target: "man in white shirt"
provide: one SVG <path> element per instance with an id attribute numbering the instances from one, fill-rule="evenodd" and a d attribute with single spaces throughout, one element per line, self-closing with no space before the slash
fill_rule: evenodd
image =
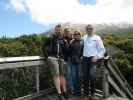
<path id="1" fill-rule="evenodd" d="M 91 94 L 90 99 L 93 100 L 94 100 L 95 89 L 96 77 L 96 66 L 97 60 L 103 57 L 105 52 L 105 49 L 102 41 L 100 37 L 101 36 L 96 35 L 94 31 L 94 29 L 92 25 L 87 25 L 86 28 L 86 33 L 87 33 L 83 38 L 84 45 L 83 50 L 83 67 L 82 65 L 83 71 L 83 86 L 85 98 L 84 100 L 88 100 L 89 90 Z M 89 81 L 90 83 L 90 91 L 89 88 Z"/>

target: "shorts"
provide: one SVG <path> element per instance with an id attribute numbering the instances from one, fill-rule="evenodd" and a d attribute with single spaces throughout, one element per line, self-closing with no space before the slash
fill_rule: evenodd
<path id="1" fill-rule="evenodd" d="M 65 68 L 64 64 L 65 64 L 63 59 L 59 59 L 55 57 L 48 57 L 48 64 L 50 68 L 51 72 L 51 73 L 53 76 L 58 75 L 65 75 Z"/>

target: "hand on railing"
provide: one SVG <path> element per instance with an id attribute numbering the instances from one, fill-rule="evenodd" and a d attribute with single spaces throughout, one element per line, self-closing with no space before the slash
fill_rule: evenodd
<path id="1" fill-rule="evenodd" d="M 106 56 L 97 60 L 97 67 L 100 68 L 106 64 L 106 62 L 107 62 L 111 59 L 113 59 L 109 56 Z"/>
<path id="2" fill-rule="evenodd" d="M 101 62 L 110 60 L 112 58 L 109 56 L 105 56 L 105 57 L 98 59 L 97 62 Z"/>

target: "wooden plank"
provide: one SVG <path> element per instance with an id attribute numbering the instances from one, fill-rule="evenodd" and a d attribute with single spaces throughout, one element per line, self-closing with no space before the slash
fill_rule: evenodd
<path id="1" fill-rule="evenodd" d="M 29 95 L 21 97 L 20 97 L 12 100 L 31 100 L 45 95 L 45 96 L 54 92 L 54 88 L 51 88 L 41 91 L 38 93 L 29 94 Z"/>
<path id="2" fill-rule="evenodd" d="M 32 67 L 30 66 L 34 67 L 33 66 L 43 65 L 44 63 L 44 61 L 39 60 L 41 61 L 36 60 L 38 61 L 34 61 L 20 62 L 6 63 L 4 63 L 0 64 L 0 70 L 11 69 L 17 68 L 28 67 Z"/>
<path id="3" fill-rule="evenodd" d="M 98 89 L 94 90 L 98 93 L 103 94 L 103 91 L 102 91 Z"/>
<path id="4" fill-rule="evenodd" d="M 114 87 L 115 91 L 116 89 L 118 93 L 123 97 L 127 97 L 125 93 L 120 89 L 110 76 L 108 76 L 108 80 L 110 84 Z"/>
<path id="5" fill-rule="evenodd" d="M 102 80 L 102 87 L 103 93 L 103 97 L 108 97 L 109 95 L 109 85 L 107 76 L 109 75 L 109 74 L 105 66 L 104 61 L 104 60 L 100 63 L 101 65 L 100 69 L 101 67 L 101 72 L 102 78 L 101 76 Z"/>
<path id="6" fill-rule="evenodd" d="M 102 84 L 104 95 L 104 97 L 108 97 L 109 95 L 109 89 L 108 76 L 109 74 L 106 68 L 104 68 L 103 75 L 103 81 L 102 79 L 103 83 L 102 81 L 103 84 Z"/>
<path id="7" fill-rule="evenodd" d="M 112 64 L 108 63 L 108 68 L 114 76 L 118 81 L 121 86 L 122 90 L 123 88 L 125 93 L 126 92 L 131 98 L 132 96 L 132 94 L 128 89 L 124 83 L 124 82 L 121 78 L 117 73 L 115 69 L 114 71 L 114 68 L 110 65 Z"/>
<path id="8" fill-rule="evenodd" d="M 36 69 L 36 90 L 38 94 L 40 91 L 40 85 L 39 72 L 39 66 L 37 66 Z"/>
<path id="9" fill-rule="evenodd" d="M 130 100 L 128 98 L 124 98 L 116 96 L 117 95 L 113 95 L 109 97 L 102 100 Z"/>
<path id="10" fill-rule="evenodd" d="M 110 61 L 111 63 L 114 67 L 118 73 L 119 75 L 122 79 L 126 85 L 130 92 L 131 90 L 132 93 L 133 95 L 133 90 L 131 86 L 130 86 L 125 78 L 122 74 L 118 67 L 117 66 L 114 60 L 112 58 Z M 132 97 L 133 99 L 133 96 Z"/>
<path id="11" fill-rule="evenodd" d="M 35 60 L 40 60 L 45 58 L 38 56 L 24 56 L 22 57 L 6 57 L 0 58 L 0 63 L 13 62 L 25 61 L 29 61 L 32 60 L 30 61 Z"/>

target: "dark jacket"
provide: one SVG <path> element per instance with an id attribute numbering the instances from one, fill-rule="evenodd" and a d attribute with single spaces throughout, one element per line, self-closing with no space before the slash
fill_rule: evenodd
<path id="1" fill-rule="evenodd" d="M 81 60 L 81 56 L 83 55 L 83 41 L 81 40 L 73 40 L 70 45 L 69 49 L 70 59 L 72 64 L 79 64 Z"/>
<path id="2" fill-rule="evenodd" d="M 67 61 L 68 61 L 68 60 L 70 57 L 70 50 L 69 50 L 71 39 L 67 38 L 64 38 L 63 41 L 63 52 L 64 60 Z"/>
<path id="3" fill-rule="evenodd" d="M 52 36 L 44 40 L 44 42 L 42 48 L 43 53 L 46 58 L 50 56 L 57 57 L 58 57 L 62 58 L 63 56 L 62 48 L 63 44 L 63 37 L 62 36 L 57 34 L 53 34 Z"/>

